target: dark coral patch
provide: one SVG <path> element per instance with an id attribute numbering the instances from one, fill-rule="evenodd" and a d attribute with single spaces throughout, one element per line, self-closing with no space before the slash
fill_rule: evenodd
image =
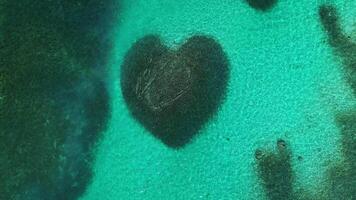
<path id="1" fill-rule="evenodd" d="M 194 36 L 190 38 L 177 50 L 173 50 L 167 47 L 163 44 L 158 36 L 149 35 L 139 40 L 131 47 L 126 56 L 121 69 L 121 82 L 122 92 L 129 109 L 134 117 L 147 129 L 169 147 L 178 148 L 184 146 L 214 114 L 217 110 L 222 101 L 225 94 L 229 75 L 228 68 L 228 62 L 225 54 L 219 43 L 213 39 L 205 36 Z"/>
<path id="2" fill-rule="evenodd" d="M 265 191 L 268 198 L 272 200 L 287 200 L 293 198 L 293 173 L 291 163 L 291 153 L 287 146 L 286 142 L 281 139 L 277 141 L 277 154 L 269 151 L 256 150 L 256 157 L 258 165 L 258 171 L 260 179 Z"/>
<path id="3" fill-rule="evenodd" d="M 253 8 L 257 10 L 266 11 L 270 9 L 276 5 L 277 1 L 278 0 L 246 0 L 247 3 Z"/>
<path id="4" fill-rule="evenodd" d="M 324 196 L 320 195 L 316 196 L 312 194 L 307 190 L 300 186 L 296 187 L 295 179 L 295 175 L 294 171 L 292 167 L 292 152 L 288 144 L 285 140 L 279 139 L 276 144 L 276 151 L 265 150 L 257 149 L 255 152 L 255 156 L 257 163 L 257 169 L 261 184 L 265 192 L 267 199 L 274 200 L 325 200 Z M 298 159 L 302 156 L 298 156 Z"/>
<path id="5" fill-rule="evenodd" d="M 353 90 L 354 94 L 356 94 L 356 43 L 353 42 L 351 38 L 344 33 L 341 28 L 337 11 L 335 7 L 331 5 L 323 5 L 319 7 L 319 15 L 322 26 L 327 35 L 329 44 L 333 48 L 335 53 L 340 57 L 344 65 L 345 77 Z"/>
<path id="6" fill-rule="evenodd" d="M 340 26 L 339 21 L 339 17 L 337 11 L 335 7 L 330 5 L 323 5 L 319 7 L 319 15 L 321 23 L 328 36 L 329 42 L 333 47 L 339 47 L 345 45 L 346 42 L 347 44 L 347 38 L 343 33 Z"/>
<path id="7" fill-rule="evenodd" d="M 341 150 L 344 158 L 343 162 L 338 163 L 331 167 L 328 174 L 329 183 L 328 192 L 330 199 L 354 199 L 356 196 L 356 174 L 355 170 L 356 166 L 356 112 L 352 110 L 351 112 L 343 113 L 336 115 L 336 123 L 338 124 L 341 134 L 341 145 L 342 143 Z"/>
<path id="8" fill-rule="evenodd" d="M 351 165 L 352 163 L 355 168 L 356 166 L 356 111 L 351 111 L 347 113 L 343 113 L 336 116 L 336 121 L 340 129 L 342 136 L 342 152 L 345 158 L 345 161 L 349 162 Z"/>
<path id="9" fill-rule="evenodd" d="M 341 162 L 336 164 L 334 162 L 333 165 L 328 171 L 327 177 L 326 192 L 327 199 L 343 199 L 348 200 L 348 199 L 352 200 L 355 199 L 356 195 L 356 191 L 355 187 L 356 183 L 356 174 L 354 168 L 351 167 L 350 163 Z"/>

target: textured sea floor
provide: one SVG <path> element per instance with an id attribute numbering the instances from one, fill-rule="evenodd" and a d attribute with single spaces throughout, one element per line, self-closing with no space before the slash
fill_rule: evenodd
<path id="1" fill-rule="evenodd" d="M 254 154 L 257 148 L 273 148 L 276 140 L 282 138 L 288 141 L 293 153 L 292 162 L 297 178 L 297 184 L 311 188 L 316 188 L 324 183 L 324 175 L 329 163 L 340 159 L 340 133 L 335 124 L 333 118 L 336 112 L 346 110 L 355 105 L 354 97 L 343 76 L 340 62 L 333 56 L 331 48 L 327 45 L 326 38 L 319 20 L 318 6 L 323 3 L 331 3 L 337 6 L 345 32 L 350 33 L 355 30 L 354 15 L 356 8 L 356 0 L 324 1 L 312 1 L 308 0 L 292 1 L 281 0 L 274 8 L 267 12 L 256 11 L 242 1 L 223 0 L 219 1 L 205 0 L 184 0 L 176 1 L 148 0 L 127 1 L 123 1 L 119 24 L 115 32 L 115 43 L 110 62 L 110 76 L 108 81 L 112 102 L 112 117 L 97 150 L 93 181 L 81 200 L 128 199 L 132 200 L 153 199 L 179 200 L 198 199 L 265 199 L 264 194 L 257 178 L 256 165 Z M 125 54 L 134 42 L 148 34 L 159 34 L 168 46 L 177 47 L 194 34 L 203 34 L 212 36 L 221 44 L 230 62 L 230 76 L 227 97 L 217 114 L 186 147 L 178 150 L 168 148 L 150 134 L 129 114 L 120 91 L 120 68 Z M 297 159 L 298 155 L 304 159 Z"/>

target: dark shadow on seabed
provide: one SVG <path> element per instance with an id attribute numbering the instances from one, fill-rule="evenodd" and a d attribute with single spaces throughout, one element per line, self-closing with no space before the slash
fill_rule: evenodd
<path id="1" fill-rule="evenodd" d="M 44 199 L 52 200 L 63 199 L 75 199 L 83 193 L 91 178 L 91 165 L 93 158 L 92 152 L 110 115 L 109 97 L 105 84 L 105 67 L 111 43 L 109 33 L 116 20 L 119 4 L 114 0 L 68 0 L 52 1 L 48 0 L 36 1 L 25 0 L 21 1 L 2 0 L 1 2 L 0 73 L 0 199 L 27 199 L 31 200 Z"/>

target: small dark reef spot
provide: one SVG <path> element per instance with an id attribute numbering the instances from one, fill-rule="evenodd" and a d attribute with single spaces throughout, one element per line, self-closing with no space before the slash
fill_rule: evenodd
<path id="1" fill-rule="evenodd" d="M 257 10 L 266 11 L 270 9 L 276 5 L 277 1 L 278 0 L 246 0 L 249 5 L 253 8 Z"/>
<path id="2" fill-rule="evenodd" d="M 255 153 L 255 158 L 257 159 L 258 169 L 258 173 L 262 184 L 265 190 L 267 197 L 272 200 L 287 200 L 292 198 L 293 194 L 293 173 L 291 163 L 291 153 L 285 141 L 280 138 L 277 142 L 277 151 L 276 153 L 269 151 L 265 150 L 265 151 L 258 149 Z"/>
<path id="3" fill-rule="evenodd" d="M 215 40 L 209 37 L 200 35 L 189 38 L 177 49 L 171 49 L 162 43 L 159 36 L 152 35 L 148 35 L 137 41 L 126 54 L 124 62 L 121 68 L 121 85 L 123 96 L 132 115 L 136 119 L 150 132 L 168 146 L 174 148 L 178 148 L 182 147 L 190 141 L 199 131 L 202 127 L 217 111 L 225 96 L 229 75 L 227 58 L 220 44 Z"/>
<path id="4" fill-rule="evenodd" d="M 303 161 L 304 158 L 301 156 L 299 156 L 297 157 L 298 161 Z"/>

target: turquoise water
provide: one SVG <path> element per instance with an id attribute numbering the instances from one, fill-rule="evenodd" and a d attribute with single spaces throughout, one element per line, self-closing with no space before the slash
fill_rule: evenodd
<path id="1" fill-rule="evenodd" d="M 266 13 L 256 11 L 241 1 L 223 0 L 219 1 L 203 0 L 183 0 L 179 1 L 145 0 L 131 1 L 127 0 L 122 3 L 122 11 L 114 34 L 115 42 L 110 61 L 108 85 L 110 89 L 112 109 L 112 115 L 107 130 L 97 148 L 93 180 L 81 200 L 115 199 L 264 199 L 264 194 L 256 174 L 256 164 L 254 153 L 257 148 L 274 148 L 275 141 L 280 138 L 287 140 L 293 152 L 292 162 L 297 178 L 296 184 L 309 188 L 318 188 L 325 180 L 324 175 L 329 163 L 340 159 L 340 133 L 335 124 L 333 118 L 335 113 L 349 109 L 355 105 L 355 100 L 349 87 L 344 78 L 340 62 L 332 55 L 332 50 L 326 43 L 326 38 L 319 21 L 318 6 L 323 3 L 332 3 L 338 7 L 341 17 L 343 28 L 348 34 L 355 31 L 353 14 L 356 10 L 356 0 L 326 1 L 312 1 L 308 0 L 292 1 L 280 1 L 273 9 Z M 120 85 L 120 66 L 127 51 L 135 41 L 151 33 L 160 35 L 168 46 L 177 47 L 193 34 L 204 34 L 212 36 L 221 44 L 229 59 L 231 73 L 226 99 L 217 114 L 186 147 L 176 150 L 167 147 L 151 135 L 129 114 L 121 94 Z M 302 162 L 296 156 L 303 156 Z"/>

